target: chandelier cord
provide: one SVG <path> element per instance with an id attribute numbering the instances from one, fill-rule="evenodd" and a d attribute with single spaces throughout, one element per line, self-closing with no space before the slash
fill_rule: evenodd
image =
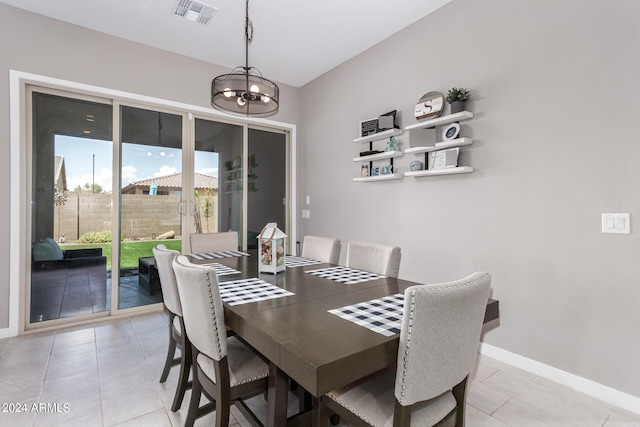
<path id="1" fill-rule="evenodd" d="M 253 24 L 249 17 L 249 0 L 246 0 L 246 11 L 245 32 L 245 40 L 249 45 L 252 41 L 253 37 Z"/>

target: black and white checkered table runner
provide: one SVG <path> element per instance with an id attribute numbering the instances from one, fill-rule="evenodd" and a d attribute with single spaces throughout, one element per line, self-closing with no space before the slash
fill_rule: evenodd
<path id="1" fill-rule="evenodd" d="M 314 270 L 308 270 L 304 272 L 307 273 L 332 280 L 345 284 L 354 284 L 387 277 L 386 276 L 341 266 L 335 266 L 337 267 L 332 267 Z"/>
<path id="2" fill-rule="evenodd" d="M 311 265 L 323 263 L 320 261 L 308 258 L 295 256 L 291 256 L 287 255 L 285 263 L 286 267 L 291 267 L 289 268 Z"/>
<path id="3" fill-rule="evenodd" d="M 388 337 L 400 332 L 402 321 L 404 300 L 404 296 L 401 292 L 393 295 L 327 311 L 333 314 Z"/>
<path id="4" fill-rule="evenodd" d="M 205 266 L 214 268 L 217 276 L 226 275 L 237 274 L 241 272 L 237 270 L 219 263 L 208 263 L 206 264 L 199 264 Z"/>
<path id="5" fill-rule="evenodd" d="M 296 294 L 271 284 L 257 278 L 250 279 L 244 279 L 240 280 L 223 282 L 219 283 L 220 294 L 223 301 L 231 306 L 289 296 Z"/>
<path id="6" fill-rule="evenodd" d="M 216 259 L 235 257 L 244 256 L 249 256 L 250 254 L 240 251 L 231 250 L 233 251 L 225 251 L 210 253 L 201 253 L 191 254 L 192 257 L 199 260 Z"/>

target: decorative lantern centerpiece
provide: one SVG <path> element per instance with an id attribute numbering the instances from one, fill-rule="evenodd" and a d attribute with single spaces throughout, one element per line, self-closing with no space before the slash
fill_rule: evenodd
<path id="1" fill-rule="evenodd" d="M 287 235 L 277 227 L 277 223 L 268 223 L 262 230 L 258 237 L 258 255 L 259 253 L 258 269 L 259 273 L 265 272 L 275 274 L 286 269 L 285 265 L 286 255 L 285 251 Z"/>

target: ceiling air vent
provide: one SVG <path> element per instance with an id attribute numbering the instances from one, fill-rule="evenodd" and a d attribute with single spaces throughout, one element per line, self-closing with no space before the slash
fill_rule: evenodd
<path id="1" fill-rule="evenodd" d="M 207 25 L 218 11 L 219 9 L 201 2 L 193 0 L 177 0 L 173 10 L 174 10 L 174 14 L 185 18 L 190 21 L 199 23 L 203 25 Z"/>

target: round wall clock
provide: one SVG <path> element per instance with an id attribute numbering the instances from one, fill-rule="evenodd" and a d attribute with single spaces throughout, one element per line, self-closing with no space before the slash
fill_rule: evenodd
<path id="1" fill-rule="evenodd" d="M 450 141 L 457 138 L 460 132 L 460 127 L 459 123 L 452 123 L 445 127 L 443 131 L 442 136 L 443 141 Z"/>
<path id="2" fill-rule="evenodd" d="M 410 170 L 413 171 L 419 171 L 423 169 L 423 163 L 417 160 L 415 160 L 410 163 Z"/>

